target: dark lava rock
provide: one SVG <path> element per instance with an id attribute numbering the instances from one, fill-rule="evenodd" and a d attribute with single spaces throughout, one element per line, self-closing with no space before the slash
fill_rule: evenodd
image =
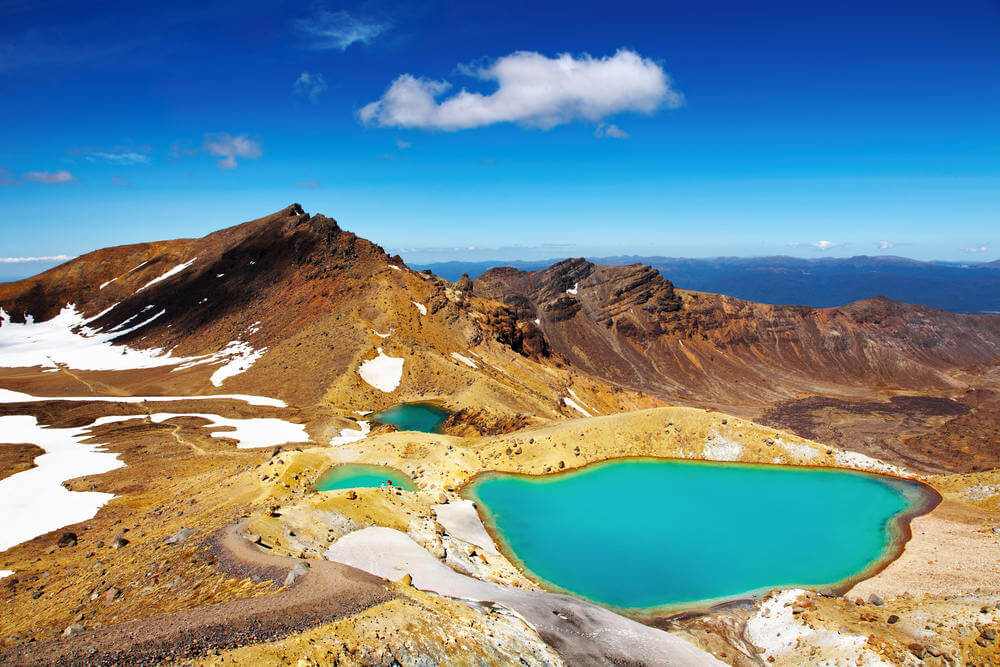
<path id="1" fill-rule="evenodd" d="M 873 593 L 869 597 L 868 602 L 876 606 L 882 606 L 884 603 L 883 599 Z"/>
<path id="2" fill-rule="evenodd" d="M 887 623 L 891 624 L 895 624 L 896 623 L 900 620 L 899 616 L 895 614 L 891 614 L 887 619 Z"/>
<path id="3" fill-rule="evenodd" d="M 57 542 L 57 546 L 61 548 L 69 547 L 73 547 L 77 545 L 78 538 L 76 534 L 72 532 L 64 532 L 59 538 Z"/>

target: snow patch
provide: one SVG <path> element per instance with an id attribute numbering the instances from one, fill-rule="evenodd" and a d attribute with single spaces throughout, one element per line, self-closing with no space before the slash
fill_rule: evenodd
<path id="1" fill-rule="evenodd" d="M 230 357 L 229 361 L 215 371 L 210 378 L 213 386 L 220 387 L 226 379 L 242 373 L 249 369 L 255 362 L 261 358 L 268 348 L 266 347 L 255 350 L 251 345 L 242 341 L 232 341 L 221 351 L 216 353 L 216 357 Z"/>
<path id="2" fill-rule="evenodd" d="M 175 358 L 159 348 L 136 350 L 124 345 L 114 345 L 113 340 L 142 328 L 163 315 L 165 309 L 127 329 L 121 330 L 124 325 L 137 318 L 150 307 L 129 318 L 108 332 L 100 332 L 85 326 L 107 313 L 110 308 L 86 320 L 73 304 L 68 304 L 55 317 L 43 322 L 36 322 L 28 315 L 23 323 L 12 323 L 8 314 L 0 307 L 0 367 L 39 367 L 52 368 L 62 365 L 81 370 L 129 370 L 165 366 L 194 361 L 202 357 Z"/>
<path id="3" fill-rule="evenodd" d="M 34 459 L 35 467 L 0 480 L 0 507 L 5 517 L 0 526 L 0 551 L 62 527 L 92 518 L 100 508 L 113 498 L 113 494 L 100 492 L 74 492 L 64 488 L 63 483 L 77 477 L 100 474 L 125 466 L 116 454 L 102 451 L 100 444 L 86 444 L 81 441 L 90 437 L 87 431 L 95 425 L 70 428 L 42 428 L 34 416 L 1 416 L 0 421 L 0 444 L 32 443 L 46 451 Z"/>
<path id="4" fill-rule="evenodd" d="M 404 359 L 389 357 L 382 352 L 382 348 L 377 348 L 377 356 L 373 359 L 363 362 L 359 368 L 359 374 L 366 383 L 384 392 L 391 392 L 397 389 L 401 380 Z"/>
<path id="5" fill-rule="evenodd" d="M 566 293 L 574 296 L 578 294 L 578 288 L 579 284 L 577 281 L 574 285 L 574 287 L 566 290 Z"/>
<path id="6" fill-rule="evenodd" d="M 480 548 L 487 553 L 497 554 L 498 552 L 492 539 L 486 530 L 477 512 L 475 502 L 465 499 L 447 503 L 432 505 L 437 520 L 451 536 Z"/>
<path id="7" fill-rule="evenodd" d="M 471 359 L 460 354 L 456 352 L 453 352 L 449 355 L 456 360 L 474 369 L 478 369 L 477 364 Z"/>
<path id="8" fill-rule="evenodd" d="M 422 304 L 414 301 L 412 301 L 413 305 L 417 308 L 421 315 L 427 315 L 427 311 L 426 307 Z"/>
<path id="9" fill-rule="evenodd" d="M 4 578 L 10 575 L 15 573 L 11 570 L 0 570 L 0 579 Z"/>
<path id="10" fill-rule="evenodd" d="M 330 441 L 330 445 L 336 446 L 343 445 L 358 441 L 364 439 L 371 431 L 370 422 L 363 420 L 358 420 L 358 424 L 360 428 L 356 429 L 345 428 L 340 430 L 340 435 L 335 437 Z"/>
<path id="11" fill-rule="evenodd" d="M 568 388 L 568 392 L 574 400 L 588 410 L 594 413 L 598 412 L 595 410 L 576 395 L 572 389 Z"/>
<path id="12" fill-rule="evenodd" d="M 388 333 L 383 334 L 373 329 L 372 328 L 372 333 L 373 333 L 377 336 L 384 339 L 390 337 L 391 335 L 391 331 Z"/>
<path id="13" fill-rule="evenodd" d="M 38 402 L 49 401 L 98 402 L 126 403 L 161 402 L 196 400 L 235 400 L 244 402 L 250 405 L 283 408 L 288 406 L 283 400 L 267 397 L 239 394 L 203 395 L 181 396 L 78 396 L 72 397 L 50 396 L 36 396 L 20 392 L 0 388 L 0 403 Z"/>
<path id="14" fill-rule="evenodd" d="M 185 270 L 189 267 L 196 261 L 197 257 L 195 257 L 188 261 L 175 267 L 158 277 L 150 281 L 138 289 L 136 293 L 140 292 L 151 286 L 169 278 Z"/>
<path id="15" fill-rule="evenodd" d="M 152 422 L 158 424 L 173 418 L 182 417 L 193 417 L 202 418 L 211 422 L 207 427 L 215 428 L 222 427 L 232 427 L 234 431 L 214 431 L 209 434 L 217 438 L 228 438 L 237 440 L 237 448 L 242 449 L 268 447 L 293 442 L 306 442 L 310 439 L 303 425 L 276 418 L 228 418 L 208 413 L 155 413 L 149 416 Z M 143 415 L 122 418 L 113 418 L 115 422 L 133 419 L 145 419 Z"/>
<path id="16" fill-rule="evenodd" d="M 395 265 L 389 264 L 389 268 L 397 271 L 401 271 L 401 269 L 400 267 Z"/>
<path id="17" fill-rule="evenodd" d="M 574 400 L 568 397 L 563 397 L 562 400 L 565 405 L 576 410 L 582 414 L 587 417 L 591 417 L 592 415 Z"/>

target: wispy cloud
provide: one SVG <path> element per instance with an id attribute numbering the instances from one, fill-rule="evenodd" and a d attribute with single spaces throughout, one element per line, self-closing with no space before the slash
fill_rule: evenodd
<path id="1" fill-rule="evenodd" d="M 449 82 L 418 78 L 410 74 L 403 74 L 395 79 L 380 99 L 361 108 L 358 114 L 360 121 L 366 125 L 448 130 L 453 131 L 509 122 L 546 129 L 576 120 L 601 121 L 605 116 L 624 111 L 651 113 L 663 106 L 674 108 L 683 105 L 683 95 L 672 88 L 669 77 L 657 63 L 628 49 L 621 49 L 612 56 L 597 58 L 585 54 L 577 58 L 567 53 L 551 58 L 536 52 L 520 51 L 501 58 L 486 66 L 461 68 L 465 72 L 485 81 L 496 82 L 498 89 L 492 93 L 485 94 L 463 90 L 441 101 L 436 100 L 453 86 Z"/>
<path id="2" fill-rule="evenodd" d="M 90 161 L 103 161 L 115 164 L 122 165 L 144 164 L 150 162 L 150 156 L 134 151 L 123 151 L 121 152 L 93 152 L 85 157 Z"/>
<path id="3" fill-rule="evenodd" d="M 897 243 L 891 241 L 885 240 L 881 240 L 876 243 L 878 249 L 882 250 L 886 250 L 891 249 L 896 247 Z"/>
<path id="4" fill-rule="evenodd" d="M 321 94 L 329 88 L 323 75 L 318 73 L 302 72 L 296 80 L 293 86 L 295 94 L 305 97 L 312 103 L 316 102 Z"/>
<path id="5" fill-rule="evenodd" d="M 847 245 L 846 243 L 835 242 L 827 240 L 818 240 L 820 241 L 808 242 L 810 243 L 794 242 L 788 243 L 787 246 L 793 248 L 798 248 L 804 246 L 808 246 L 820 251 L 825 251 L 840 247 L 843 247 Z"/>
<path id="6" fill-rule="evenodd" d="M 73 258 L 70 256 L 62 254 L 58 255 L 34 257 L 0 257 L 0 264 L 10 264 L 34 262 L 49 261 L 65 261 Z"/>
<path id="7" fill-rule="evenodd" d="M 614 124 L 600 122 L 594 132 L 594 136 L 598 138 L 604 138 L 625 139 L 629 138 L 629 134 Z"/>
<path id="8" fill-rule="evenodd" d="M 307 47 L 316 50 L 335 50 L 344 51 L 355 43 L 367 44 L 388 29 L 388 25 L 353 15 L 344 10 L 331 12 L 322 8 L 312 16 L 292 21 L 292 27 L 308 40 Z"/>
<path id="9" fill-rule="evenodd" d="M 7 186 L 20 186 L 24 184 L 17 179 L 13 172 L 0 166 L 0 187 Z"/>
<path id="10" fill-rule="evenodd" d="M 207 135 L 203 148 L 212 155 L 220 158 L 217 163 L 219 168 L 225 170 L 235 169 L 238 165 L 237 158 L 246 159 L 257 159 L 263 154 L 260 144 L 256 141 L 251 139 L 245 134 L 234 136 L 227 133 L 213 133 Z"/>
<path id="11" fill-rule="evenodd" d="M 292 184 L 297 187 L 308 188 L 317 188 L 322 186 L 318 181 L 310 181 L 306 182 L 299 182 Z"/>
<path id="12" fill-rule="evenodd" d="M 131 187 L 132 185 L 131 181 L 123 177 L 117 176 L 113 176 L 111 179 L 111 184 L 120 187 Z"/>
<path id="13" fill-rule="evenodd" d="M 396 139 L 396 145 L 398 150 L 404 150 L 408 149 L 412 147 L 412 143 L 411 142 L 399 139 Z"/>
<path id="14" fill-rule="evenodd" d="M 26 181 L 45 184 L 53 184 L 60 185 L 75 182 L 76 178 L 68 171 L 64 170 L 59 170 L 54 172 L 44 171 L 33 171 L 22 174 L 22 179 Z"/>
<path id="15" fill-rule="evenodd" d="M 989 248 L 986 244 L 981 244 L 983 245 L 978 245 L 965 248 L 964 251 L 968 253 L 983 253 L 988 252 Z"/>

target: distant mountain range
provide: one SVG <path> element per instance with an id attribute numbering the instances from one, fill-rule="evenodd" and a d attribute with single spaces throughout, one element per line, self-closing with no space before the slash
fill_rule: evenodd
<path id="1" fill-rule="evenodd" d="M 806 305 L 819 308 L 839 306 L 855 301 L 879 296 L 960 313 L 1000 313 L 1000 261 L 972 264 L 926 262 L 892 256 L 808 259 L 783 256 L 746 258 L 730 257 L 700 259 L 651 256 L 614 256 L 588 259 L 596 264 L 611 266 L 639 263 L 652 266 L 679 288 L 727 295 L 753 301 L 778 305 Z M 510 266 L 523 270 L 536 270 L 548 267 L 557 260 L 532 261 L 448 262 L 411 266 L 428 270 L 449 280 L 456 280 L 465 272 L 473 279 L 493 267 Z"/>

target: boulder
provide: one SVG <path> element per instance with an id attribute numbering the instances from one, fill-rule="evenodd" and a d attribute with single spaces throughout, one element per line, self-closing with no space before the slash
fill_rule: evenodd
<path id="1" fill-rule="evenodd" d="M 194 530 L 187 528 L 185 528 L 165 539 L 165 544 L 178 544 L 195 534 Z"/>

